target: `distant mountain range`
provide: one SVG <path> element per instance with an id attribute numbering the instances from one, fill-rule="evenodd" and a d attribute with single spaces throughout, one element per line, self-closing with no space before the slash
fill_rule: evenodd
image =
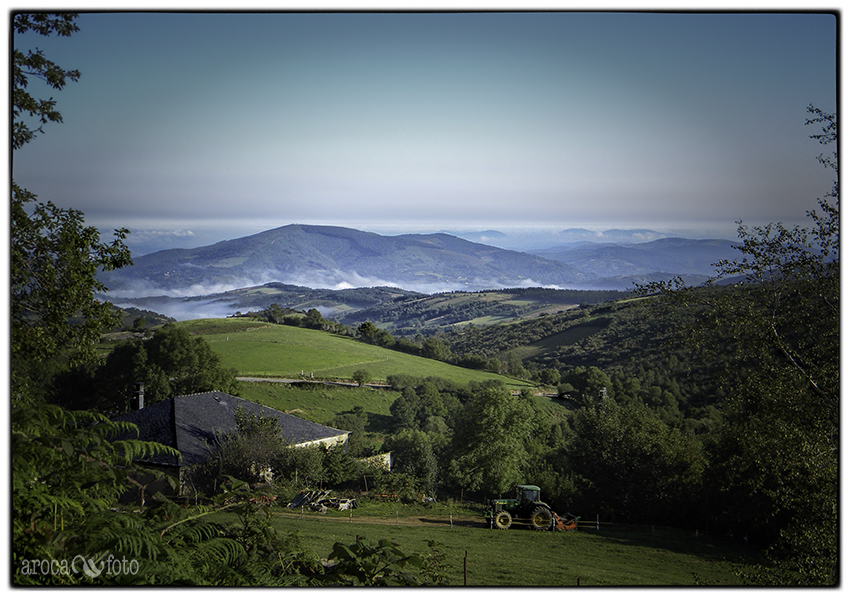
<path id="1" fill-rule="evenodd" d="M 620 243 L 576 242 L 530 252 L 512 251 L 442 233 L 387 236 L 341 227 L 302 225 L 291 225 L 194 249 L 169 249 L 134 258 L 134 266 L 100 275 L 113 298 L 167 297 L 220 300 L 222 292 L 274 283 L 320 289 L 339 290 L 370 287 L 396 288 L 419 293 L 433 293 L 447 291 L 534 287 L 628 290 L 634 282 L 669 279 L 678 275 L 697 285 L 715 272 L 712 265 L 722 259 L 738 257 L 731 241 L 663 238 L 643 243 Z M 647 238 L 660 233 L 642 231 L 606 231 L 608 237 Z M 571 239 L 596 234 L 576 228 L 567 232 Z M 480 237 L 497 238 L 499 231 L 484 231 Z M 149 308 L 152 302 L 123 302 Z"/>
<path id="2" fill-rule="evenodd" d="M 502 248 L 534 253 L 538 250 L 544 250 L 551 247 L 603 243 L 626 244 L 642 243 L 675 236 L 667 233 L 646 229 L 618 229 L 592 230 L 581 228 L 573 228 L 558 230 L 550 230 L 539 227 L 524 227 L 519 225 L 506 232 L 496 230 L 464 231 L 443 230 L 442 232 L 471 241 L 496 246 Z"/>
<path id="3" fill-rule="evenodd" d="M 563 246 L 532 252 L 536 255 L 564 263 L 596 277 L 608 277 L 642 275 L 653 273 L 674 273 L 680 275 L 690 275 L 709 276 L 715 272 L 714 264 L 723 259 L 733 259 L 741 255 L 730 241 L 714 239 L 702 239 L 664 238 L 648 242 L 633 244 L 586 244 Z"/>
<path id="4" fill-rule="evenodd" d="M 161 251 L 135 258 L 133 266 L 104 274 L 102 279 L 114 293 L 141 295 L 195 295 L 275 281 L 317 288 L 347 288 L 363 286 L 392 286 L 419 291 L 473 290 L 498 287 L 567 286 L 589 282 L 589 275 L 564 263 L 529 254 L 472 242 L 443 233 L 385 236 L 341 227 L 290 225 L 253 235 L 194 249 L 174 249 Z"/>

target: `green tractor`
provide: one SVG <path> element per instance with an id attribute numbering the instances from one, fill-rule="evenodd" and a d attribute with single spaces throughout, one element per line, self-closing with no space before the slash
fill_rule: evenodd
<path id="1" fill-rule="evenodd" d="M 535 530 L 541 531 L 552 529 L 555 517 L 549 505 L 540 500 L 540 487 L 531 485 L 517 485 L 516 490 L 516 498 L 499 498 L 490 500 L 490 507 L 485 513 L 485 517 L 490 520 L 491 527 L 504 530 L 510 528 L 514 521 L 527 523 Z"/>

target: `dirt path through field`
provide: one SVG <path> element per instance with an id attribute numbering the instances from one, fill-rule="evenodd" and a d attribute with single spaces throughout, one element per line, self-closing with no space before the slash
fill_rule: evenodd
<path id="1" fill-rule="evenodd" d="M 481 518 L 469 516 L 437 517 L 428 516 L 422 517 L 417 516 L 391 517 L 357 516 L 355 509 L 351 518 L 337 516 L 329 517 L 325 515 L 310 513 L 302 514 L 298 512 L 274 512 L 275 516 L 297 519 L 305 518 L 331 520 L 341 523 L 357 522 L 363 524 L 410 526 L 437 526 L 448 527 L 452 526 L 465 527 L 484 527 L 488 524 Z"/>

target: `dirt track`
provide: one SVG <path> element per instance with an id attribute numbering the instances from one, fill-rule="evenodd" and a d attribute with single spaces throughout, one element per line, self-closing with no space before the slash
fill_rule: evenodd
<path id="1" fill-rule="evenodd" d="M 355 509 L 350 520 L 361 524 L 415 526 L 438 526 L 447 527 L 451 526 L 468 527 L 487 527 L 487 522 L 481 518 L 466 516 L 455 516 L 451 520 L 447 517 L 388 517 L 358 516 Z M 278 516 L 298 519 L 303 518 L 331 520 L 343 523 L 350 523 L 349 517 L 329 516 L 313 513 L 303 513 L 303 517 L 300 512 L 275 512 L 274 516 Z"/>

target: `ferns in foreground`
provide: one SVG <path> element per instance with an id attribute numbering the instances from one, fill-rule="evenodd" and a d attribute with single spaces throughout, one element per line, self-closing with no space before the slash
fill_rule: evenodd
<path id="1" fill-rule="evenodd" d="M 26 406 L 13 409 L 12 438 L 12 583 L 18 585 L 293 586 L 346 585 L 351 581 L 343 569 L 329 570 L 327 561 L 305 550 L 297 533 L 281 534 L 271 525 L 270 497 L 231 476 L 221 487 L 221 492 L 198 506 L 182 506 L 157 493 L 153 506 L 122 504 L 119 499 L 129 490 L 145 490 L 139 479 L 162 478 L 164 474 L 139 466 L 135 460 L 161 454 L 180 455 L 173 449 L 154 443 L 135 440 L 115 440 L 137 430 L 132 424 L 113 422 L 96 413 L 66 411 L 56 406 L 44 405 L 38 408 Z M 344 549 L 338 544 L 333 553 L 367 550 L 373 573 L 359 583 L 382 585 L 386 583 L 418 585 L 440 583 L 442 578 L 434 573 L 437 557 L 408 556 L 382 540 L 377 550 L 356 544 Z M 235 514 L 236 522 L 224 524 L 217 513 Z"/>

